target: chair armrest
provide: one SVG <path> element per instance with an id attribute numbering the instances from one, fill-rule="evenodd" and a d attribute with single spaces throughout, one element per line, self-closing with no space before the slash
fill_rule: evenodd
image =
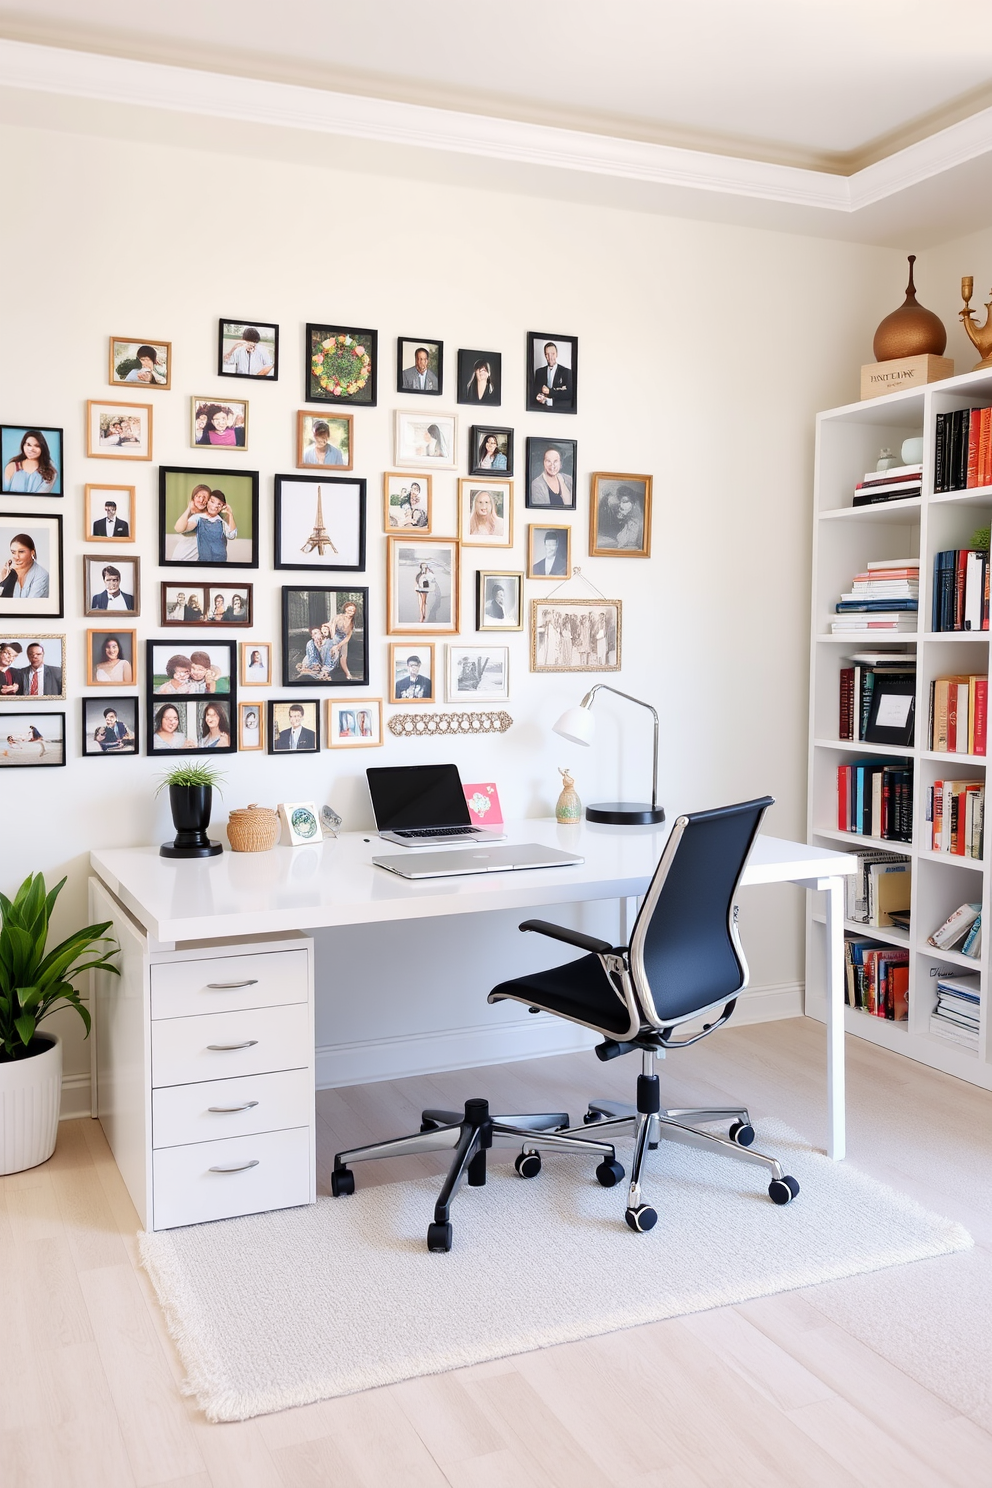
<path id="1" fill-rule="evenodd" d="M 542 920 L 529 920 L 519 925 L 520 931 L 533 931 L 592 953 L 602 954 L 614 950 L 610 943 L 577 931 L 558 926 Z"/>

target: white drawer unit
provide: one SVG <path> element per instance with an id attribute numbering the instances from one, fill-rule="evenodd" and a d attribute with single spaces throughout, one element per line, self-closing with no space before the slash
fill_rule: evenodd
<path id="1" fill-rule="evenodd" d="M 152 1145 L 156 1149 L 308 1125 L 313 1107 L 313 1093 L 300 1078 L 297 1069 L 279 1072 L 154 1089 L 152 1096 Z"/>
<path id="2" fill-rule="evenodd" d="M 158 1230 L 305 1204 L 311 1201 L 311 1173 L 314 1165 L 312 1132 L 305 1127 L 156 1150 L 153 1157 L 154 1191 L 154 1229 Z"/>
<path id="3" fill-rule="evenodd" d="M 151 970 L 151 1016 L 153 1020 L 200 1015 L 237 1009 L 307 1002 L 309 981 L 308 956 L 305 949 L 230 956 L 209 960 L 194 960 L 152 965 Z"/>
<path id="4" fill-rule="evenodd" d="M 153 1021 L 151 1029 L 152 1075 L 153 1088 L 308 1066 L 313 1060 L 313 1041 L 307 1004 L 301 1003 L 273 1008 L 253 1008 L 194 1017 Z"/>

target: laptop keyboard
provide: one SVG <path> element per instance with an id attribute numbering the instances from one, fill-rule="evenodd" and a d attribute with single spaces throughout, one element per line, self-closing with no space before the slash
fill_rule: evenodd
<path id="1" fill-rule="evenodd" d="M 400 837 L 439 838 L 466 836 L 473 836 L 477 830 L 472 827 L 435 827 L 437 828 L 413 829 L 401 829 L 395 830 L 394 835 Z"/>

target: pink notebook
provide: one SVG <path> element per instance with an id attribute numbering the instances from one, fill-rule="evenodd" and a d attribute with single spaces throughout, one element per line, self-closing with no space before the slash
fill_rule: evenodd
<path id="1" fill-rule="evenodd" d="M 463 788 L 472 824 L 479 827 L 501 826 L 503 822 L 498 794 L 495 783 L 467 784 L 463 782 Z"/>

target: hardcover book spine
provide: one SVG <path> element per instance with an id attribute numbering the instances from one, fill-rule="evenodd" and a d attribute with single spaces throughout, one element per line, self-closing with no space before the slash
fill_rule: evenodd
<path id="1" fill-rule="evenodd" d="M 966 468 L 966 488 L 976 488 L 979 484 L 979 457 L 981 418 L 981 410 L 973 409 L 970 416 Z"/>
<path id="2" fill-rule="evenodd" d="M 946 443 L 948 414 L 941 413 L 936 416 L 935 441 L 935 457 L 934 488 L 935 494 L 945 491 L 946 471 Z"/>
<path id="3" fill-rule="evenodd" d="M 965 629 L 965 597 L 967 566 L 967 550 L 957 550 L 954 577 L 954 599 L 953 622 L 950 628 L 957 632 Z"/>
<path id="4" fill-rule="evenodd" d="M 992 407 L 986 407 L 981 410 L 980 423 L 978 469 L 978 486 L 983 487 L 989 484 L 990 466 L 990 456 L 989 443 L 992 432 Z"/>
<path id="5" fill-rule="evenodd" d="M 975 701 L 974 754 L 983 756 L 986 754 L 987 730 L 988 677 L 978 676 L 975 680 Z"/>
<path id="6" fill-rule="evenodd" d="M 839 740 L 853 740 L 853 720 L 854 716 L 853 705 L 854 675 L 855 669 L 853 666 L 840 669 L 840 687 Z"/>
<path id="7" fill-rule="evenodd" d="M 870 714 L 876 674 L 872 669 L 866 668 L 862 670 L 861 687 L 861 705 L 858 736 L 859 740 L 865 740 Z"/>
<path id="8" fill-rule="evenodd" d="M 962 410 L 956 410 L 949 415 L 950 422 L 949 431 L 947 481 L 945 489 L 951 491 L 957 488 L 957 473 L 959 464 L 962 433 Z"/>

